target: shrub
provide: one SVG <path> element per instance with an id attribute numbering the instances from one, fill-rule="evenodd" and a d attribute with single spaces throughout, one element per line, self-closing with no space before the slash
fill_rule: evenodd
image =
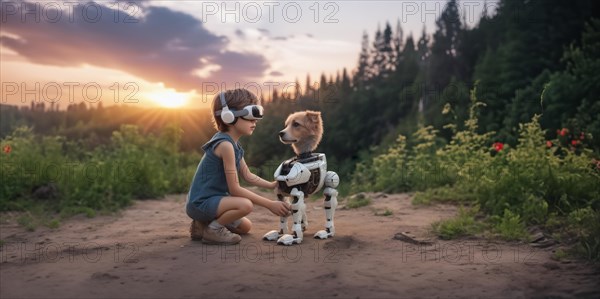
<path id="1" fill-rule="evenodd" d="M 483 229 L 483 225 L 475 220 L 475 216 L 479 211 L 478 205 L 468 209 L 460 206 L 458 215 L 453 218 L 436 222 L 432 224 L 432 231 L 442 239 L 452 239 L 463 236 L 479 234 Z"/>
<path id="2" fill-rule="evenodd" d="M 363 191 L 417 191 L 413 204 L 428 204 L 434 201 L 452 201 L 479 205 L 482 211 L 490 215 L 491 229 L 503 238 L 511 240 L 526 239 L 525 226 L 530 225 L 546 225 L 551 216 L 555 218 L 566 217 L 572 218 L 571 227 L 580 229 L 576 235 L 579 242 L 579 250 L 591 259 L 597 259 L 600 249 L 599 227 L 591 221 L 599 223 L 600 197 L 600 164 L 597 153 L 588 148 L 587 142 L 594 137 L 578 130 L 564 128 L 557 130 L 556 139 L 546 140 L 547 132 L 540 127 L 540 115 L 534 115 L 530 122 L 519 125 L 519 137 L 514 147 L 493 139 L 494 132 L 478 133 L 478 108 L 485 105 L 476 99 L 472 91 L 469 117 L 464 124 L 464 129 L 458 130 L 458 125 L 452 124 L 445 126 L 454 133 L 447 145 L 438 142 L 438 131 L 430 127 L 420 127 L 408 141 L 401 135 L 397 141 L 386 153 L 372 158 L 372 163 L 360 163 L 355 170 L 353 184 Z M 457 218 L 435 224 L 435 229 L 441 236 L 448 238 L 463 235 L 475 230 L 472 215 L 463 211 Z M 443 110 L 450 113 L 453 107 L 446 105 Z"/>
<path id="3" fill-rule="evenodd" d="M 30 128 L 20 127 L 0 142 L 4 152 L 0 155 L 1 171 L 3 183 L 0 189 L 0 211 L 13 210 L 29 210 L 37 206 L 44 206 L 66 215 L 76 212 L 84 212 L 88 215 L 95 215 L 94 211 L 107 210 L 115 210 L 127 205 L 133 198 L 156 198 L 170 192 L 186 192 L 199 159 L 196 154 L 186 154 L 179 152 L 179 146 L 181 131 L 177 126 L 166 126 L 159 136 L 141 134 L 136 126 L 126 125 L 113 133 L 110 143 L 87 152 L 82 150 L 80 145 L 59 136 L 36 136 Z"/>

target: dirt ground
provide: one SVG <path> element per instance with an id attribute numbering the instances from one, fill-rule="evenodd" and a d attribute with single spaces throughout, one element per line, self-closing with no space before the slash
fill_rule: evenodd
<path id="1" fill-rule="evenodd" d="M 434 239 L 432 244 L 417 245 L 394 239 L 395 233 L 408 231 L 419 237 L 428 238 L 430 224 L 440 219 L 452 217 L 456 212 L 456 207 L 448 205 L 412 207 L 410 194 L 378 195 L 371 205 L 357 209 L 338 208 L 335 219 L 337 235 L 331 240 L 312 240 L 312 234 L 323 227 L 325 218 L 321 200 L 308 203 L 308 236 L 301 245 L 287 247 L 261 240 L 263 233 L 278 227 L 278 218 L 259 206 L 250 216 L 254 229 L 236 246 L 208 246 L 189 238 L 188 230 L 190 222 L 183 210 L 185 196 L 179 195 L 160 200 L 139 201 L 118 215 L 89 218 L 78 216 L 66 221 L 57 229 L 39 228 L 34 232 L 28 232 L 13 221 L 6 221 L 0 225 L 0 237 L 3 241 L 0 265 L 0 298 L 55 298 L 159 298 L 186 297 L 267 298 L 271 297 L 308 298 L 326 297 L 345 298 L 438 298 L 458 297 L 535 298 L 557 297 L 600 298 L 600 271 L 598 267 L 575 261 L 555 261 L 550 258 L 555 247 L 539 249 L 523 244 L 473 239 L 446 241 Z M 393 211 L 391 216 L 374 215 L 386 209 Z"/>

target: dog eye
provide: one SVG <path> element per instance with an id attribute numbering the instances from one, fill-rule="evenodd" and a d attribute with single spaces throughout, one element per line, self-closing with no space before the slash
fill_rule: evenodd
<path id="1" fill-rule="evenodd" d="M 292 126 L 294 127 L 298 127 L 301 125 L 297 122 L 293 122 Z"/>

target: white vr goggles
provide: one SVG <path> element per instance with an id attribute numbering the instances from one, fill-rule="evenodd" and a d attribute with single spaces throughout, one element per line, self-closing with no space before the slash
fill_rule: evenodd
<path id="1" fill-rule="evenodd" d="M 247 120 L 259 120 L 263 118 L 264 110 L 262 106 L 258 105 L 250 105 L 246 106 L 241 110 L 230 110 L 227 105 L 224 96 L 224 92 L 220 92 L 220 99 L 223 109 L 215 112 L 215 116 L 220 116 L 223 122 L 227 124 L 233 123 L 237 117 L 240 117 Z"/>

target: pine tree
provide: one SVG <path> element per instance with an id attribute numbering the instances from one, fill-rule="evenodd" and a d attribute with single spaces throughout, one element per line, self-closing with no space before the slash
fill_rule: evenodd
<path id="1" fill-rule="evenodd" d="M 369 69 L 369 81 L 377 81 L 382 72 L 382 67 L 384 60 L 383 53 L 379 50 L 382 46 L 383 42 L 383 35 L 379 26 L 375 34 L 375 38 L 372 45 L 371 51 L 371 63 Z"/>
<path id="2" fill-rule="evenodd" d="M 392 41 L 393 50 L 392 63 L 396 66 L 399 64 L 402 59 L 401 56 L 401 52 L 403 47 L 404 37 L 403 30 L 400 23 L 400 20 L 398 20 L 396 28 L 396 33 Z"/>
<path id="3" fill-rule="evenodd" d="M 276 88 L 274 88 L 272 93 L 272 97 L 271 101 L 274 103 L 278 103 L 279 101 L 279 96 L 278 92 Z"/>
<path id="4" fill-rule="evenodd" d="M 295 82 L 294 100 L 299 100 L 301 98 L 302 94 L 301 86 L 298 79 L 296 79 Z"/>
<path id="5" fill-rule="evenodd" d="M 346 68 L 344 68 L 343 67 L 341 88 L 344 95 L 348 95 L 350 93 L 351 89 L 351 80 L 348 76 L 348 74 Z"/>
<path id="6" fill-rule="evenodd" d="M 307 74 L 306 82 L 305 93 L 304 91 L 305 96 L 310 97 L 310 95 L 313 90 L 312 83 L 310 78 L 310 74 Z"/>
<path id="7" fill-rule="evenodd" d="M 458 38 L 461 31 L 461 23 L 456 0 L 450 0 L 445 7 L 441 15 L 436 21 L 436 31 L 433 36 L 433 43 L 431 49 L 431 68 L 437 71 L 430 73 L 430 82 L 438 89 L 443 89 L 450 81 L 452 77 L 458 77 L 456 55 L 456 53 L 459 41 Z"/>
<path id="8" fill-rule="evenodd" d="M 426 31 L 426 27 L 424 26 L 422 30 L 422 33 L 417 45 L 417 49 L 420 62 L 424 62 L 428 60 L 430 55 L 429 47 L 430 39 Z"/>
<path id="9" fill-rule="evenodd" d="M 361 89 L 365 87 L 365 83 L 369 80 L 369 40 L 368 35 L 365 31 L 362 38 L 361 49 L 359 56 L 358 66 L 353 78 L 353 87 L 356 89 Z M 321 79 L 321 86 L 323 86 L 324 78 L 324 74 Z"/>

